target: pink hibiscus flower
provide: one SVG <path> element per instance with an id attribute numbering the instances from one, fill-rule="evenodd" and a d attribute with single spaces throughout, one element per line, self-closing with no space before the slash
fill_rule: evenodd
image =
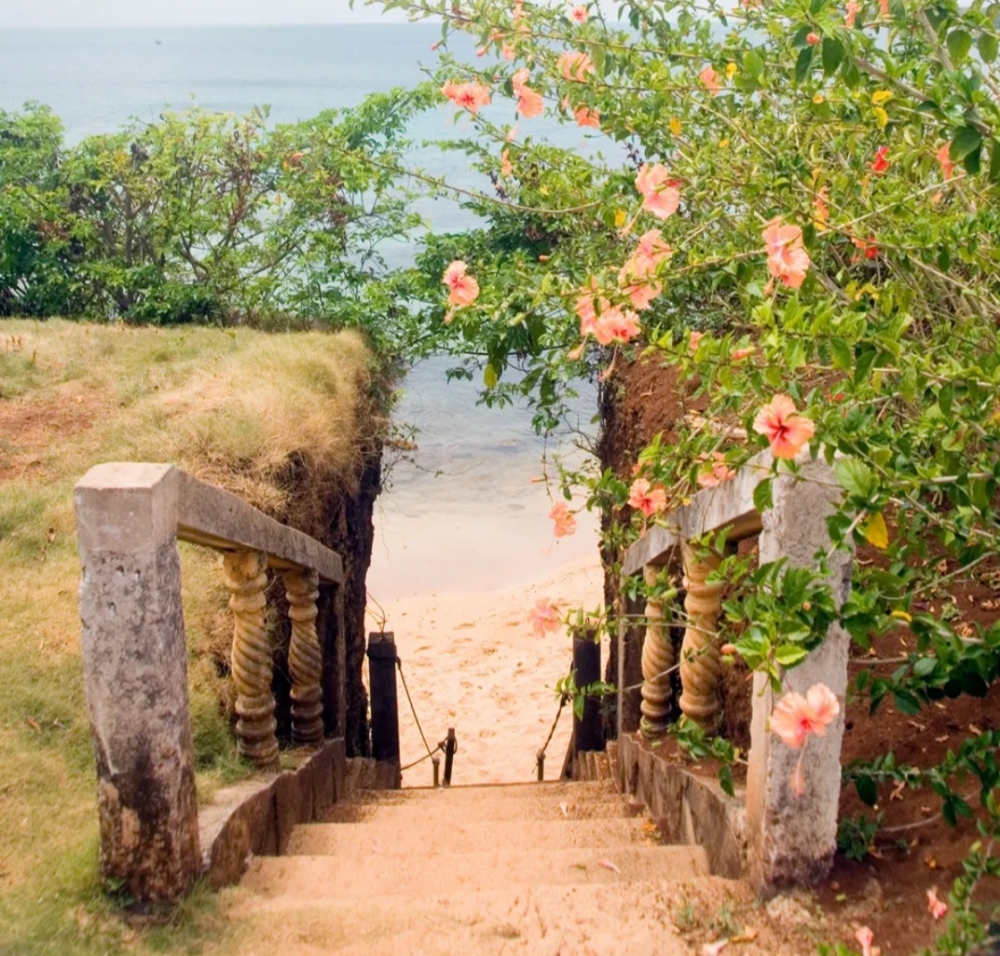
<path id="1" fill-rule="evenodd" d="M 948 911 L 948 904 L 938 898 L 936 887 L 933 887 L 927 891 L 928 909 L 934 920 L 938 920 L 944 917 Z"/>
<path id="2" fill-rule="evenodd" d="M 594 72 L 594 65 L 589 55 L 583 52 L 573 51 L 568 51 L 559 56 L 557 63 L 557 67 L 565 80 L 570 81 L 583 82 L 587 74 Z"/>
<path id="3" fill-rule="evenodd" d="M 936 158 L 940 166 L 943 178 L 946 182 L 954 176 L 954 164 L 950 157 L 950 142 L 946 142 L 939 149 L 936 154 Z"/>
<path id="4" fill-rule="evenodd" d="M 641 326 L 635 313 L 617 306 L 606 308 L 598 315 L 594 323 L 592 333 L 599 344 L 606 346 L 617 342 L 626 343 L 641 333 Z"/>
<path id="5" fill-rule="evenodd" d="M 461 260 L 456 260 L 449 265 L 442 276 L 442 283 L 446 285 L 449 290 L 448 304 L 453 307 L 461 307 L 469 305 L 476 300 L 480 291 L 479 286 L 475 279 L 467 274 L 467 264 Z"/>
<path id="6" fill-rule="evenodd" d="M 457 83 L 449 80 L 440 91 L 450 100 L 458 106 L 474 114 L 478 112 L 478 109 L 490 103 L 490 91 L 484 86 L 476 82 Z"/>
<path id="7" fill-rule="evenodd" d="M 637 478 L 631 485 L 628 501 L 629 506 L 639 510 L 647 519 L 666 508 L 666 491 L 660 486 L 653 486 L 646 478 Z"/>
<path id="8" fill-rule="evenodd" d="M 788 395 L 778 394 L 760 410 L 753 424 L 754 431 L 767 437 L 773 456 L 780 459 L 793 459 L 814 435 L 815 427 L 813 422 L 796 411 L 794 402 Z"/>
<path id="9" fill-rule="evenodd" d="M 544 102 L 542 96 L 527 85 L 529 74 L 528 68 L 523 68 L 515 73 L 512 78 L 512 85 L 517 101 L 517 111 L 526 118 L 530 118 L 540 115 L 544 110 Z"/>
<path id="10" fill-rule="evenodd" d="M 779 736 L 786 745 L 793 749 L 803 747 L 810 735 L 824 736 L 827 727 L 840 712 L 840 705 L 836 697 L 825 684 L 817 683 L 812 686 L 804 696 L 796 692 L 788 692 L 776 705 L 770 717 L 770 730 Z"/>
<path id="11" fill-rule="evenodd" d="M 699 486 L 708 488 L 715 487 L 736 477 L 736 471 L 726 465 L 724 453 L 715 452 L 711 461 L 706 463 L 699 472 L 697 479 Z"/>
<path id="12" fill-rule="evenodd" d="M 592 110 L 585 106 L 581 105 L 574 110 L 574 116 L 579 126 L 584 127 L 600 128 L 600 113 L 596 110 Z"/>
<path id="13" fill-rule="evenodd" d="M 532 624 L 534 632 L 537 636 L 541 637 L 550 632 L 554 632 L 559 629 L 561 622 L 558 609 L 549 599 L 543 598 L 537 600 L 535 606 L 529 613 L 529 619 Z"/>
<path id="14" fill-rule="evenodd" d="M 890 167 L 891 163 L 888 157 L 889 147 L 885 145 L 878 147 L 875 158 L 871 164 L 871 168 L 874 173 L 879 174 L 883 173 Z"/>
<path id="15" fill-rule="evenodd" d="M 699 78 L 705 87 L 713 96 L 718 95 L 721 91 L 721 86 L 719 82 L 718 75 L 711 65 L 704 68 L 699 74 Z"/>
<path id="16" fill-rule="evenodd" d="M 576 519 L 570 513 L 568 504 L 564 501 L 557 501 L 552 507 L 549 516 L 555 524 L 555 534 L 557 538 L 565 538 L 572 534 L 576 531 Z"/>
<path id="17" fill-rule="evenodd" d="M 589 18 L 589 13 L 587 7 L 583 5 L 576 5 L 571 10 L 569 16 L 572 21 L 579 24 L 585 23 Z"/>
<path id="18" fill-rule="evenodd" d="M 797 225 L 781 225 L 780 218 L 776 218 L 769 223 L 762 233 L 767 250 L 768 259 L 767 263 L 770 274 L 792 289 L 800 288 L 812 261 L 803 246 L 802 231 Z"/>
<path id="19" fill-rule="evenodd" d="M 872 956 L 874 935 L 872 930 L 866 926 L 857 927 L 855 938 L 862 948 L 862 956 Z"/>
<path id="20" fill-rule="evenodd" d="M 658 218 L 665 219 L 674 214 L 679 207 L 680 199 L 679 182 L 670 178 L 668 170 L 661 164 L 656 164 L 651 167 L 647 164 L 643 164 L 635 180 L 636 189 L 643 197 L 642 208 L 648 211 Z"/>
<path id="21" fill-rule="evenodd" d="M 861 10 L 861 5 L 855 0 L 849 0 L 846 9 L 845 24 L 849 30 L 854 28 L 857 15 Z"/>

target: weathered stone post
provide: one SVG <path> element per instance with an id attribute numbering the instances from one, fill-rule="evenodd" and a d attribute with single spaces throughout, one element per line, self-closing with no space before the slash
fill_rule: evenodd
<path id="1" fill-rule="evenodd" d="M 758 891 L 767 895 L 783 885 L 813 883 L 829 874 L 836 846 L 837 815 L 841 781 L 840 757 L 844 725 L 843 711 L 821 737 L 811 737 L 805 757 L 806 793 L 797 797 L 792 792 L 790 782 L 799 755 L 769 731 L 768 723 L 775 698 L 765 675 L 755 675 L 747 790 L 747 816 L 750 833 L 748 865 L 750 879 Z M 812 461 L 802 455 L 801 478 L 786 474 L 773 479 L 773 507 L 762 515 L 763 528 L 759 540 L 759 561 L 764 564 L 786 557 L 792 566 L 815 567 L 817 552 L 831 548 L 825 521 L 842 498 L 832 470 L 822 460 Z M 843 703 L 847 682 L 848 634 L 835 622 L 829 629 L 823 643 L 799 665 L 783 673 L 783 690 L 804 693 L 816 682 L 824 683 Z M 829 580 L 837 606 L 849 595 L 851 555 L 837 551 L 829 560 Z"/>
<path id="2" fill-rule="evenodd" d="M 721 706 L 718 690 L 721 668 L 719 645 L 716 632 L 721 609 L 723 582 L 707 583 L 707 577 L 720 566 L 721 556 L 713 554 L 701 556 L 701 549 L 686 541 L 682 545 L 686 595 L 684 604 L 688 619 L 681 652 L 681 668 L 682 694 L 679 702 L 683 714 L 709 732 L 714 732 L 719 722 Z"/>
<path id="3" fill-rule="evenodd" d="M 98 781 L 101 874 L 105 881 L 114 881 L 138 901 L 171 901 L 179 899 L 199 875 L 201 866 L 187 683 L 187 651 L 181 603 L 180 569 L 176 543 L 178 497 L 176 472 L 168 465 L 106 464 L 92 468 L 76 487 L 74 495 L 82 570 L 80 593 L 82 651 L 86 698 L 92 731 Z"/>
<path id="4" fill-rule="evenodd" d="M 317 571 L 296 570 L 283 573 L 292 629 L 289 650 L 289 665 L 293 681 L 291 692 L 292 704 L 292 738 L 295 743 L 311 745 L 321 742 L 324 736 L 322 691 L 320 684 L 322 673 L 322 656 L 316 630 L 317 602 L 319 595 L 319 576 Z"/>
<path id="5" fill-rule="evenodd" d="M 675 666 L 675 656 L 669 628 L 664 622 L 664 608 L 660 599 L 648 598 L 645 607 L 646 628 L 642 651 L 642 673 L 643 677 L 640 732 L 647 738 L 654 739 L 665 733 L 671 709 L 672 689 L 669 671 Z M 644 580 L 648 588 L 655 587 L 664 568 L 656 565 L 646 565 L 644 569 Z"/>

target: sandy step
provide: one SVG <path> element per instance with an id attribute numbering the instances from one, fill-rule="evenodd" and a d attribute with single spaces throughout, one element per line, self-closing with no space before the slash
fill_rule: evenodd
<path id="1" fill-rule="evenodd" d="M 338 824 L 311 824 L 297 827 L 292 834 L 286 855 L 333 855 L 345 859 L 363 858 L 375 852 L 414 853 L 437 856 L 481 851 L 485 847 L 529 847 L 535 850 L 566 849 L 581 847 L 596 849 L 634 845 L 658 846 L 650 826 L 637 819 L 514 821 L 466 822 L 458 819 L 445 830 L 432 830 L 396 822 L 382 822 L 377 818 L 372 822 L 346 826 Z"/>
<path id="2" fill-rule="evenodd" d="M 367 856 L 348 860 L 329 856 L 262 857 L 254 860 L 243 881 L 246 887 L 265 897 L 298 896 L 304 901 L 320 899 L 368 899 L 375 894 L 415 899 L 459 892 L 511 891 L 515 886 L 614 884 L 643 879 L 682 880 L 709 874 L 706 854 L 700 847 L 672 846 L 651 848 L 630 846 L 612 850 L 557 849 L 540 852 L 520 849 L 497 849 L 430 859 L 422 854 L 395 854 L 391 852 L 371 852 Z"/>
<path id="3" fill-rule="evenodd" d="M 247 931 L 240 947 L 241 956 L 272 956 L 276 951 L 344 956 L 399 956 L 410 953 L 426 956 L 468 956 L 472 954 L 526 954 L 530 956 L 566 956 L 570 954 L 599 954 L 603 956 L 688 956 L 692 949 L 677 937 L 670 917 L 685 892 L 692 890 L 721 900 L 748 895 L 743 887 L 715 877 L 699 877 L 686 881 L 648 880 L 630 884 L 544 885 L 486 892 L 457 892 L 409 901 L 398 896 L 371 895 L 360 907 L 357 898 L 312 900 L 306 895 L 262 897 L 246 887 L 233 892 L 224 904 L 230 918 L 239 921 Z"/>
<path id="4" fill-rule="evenodd" d="M 480 785 L 441 787 L 415 787 L 396 790 L 366 791 L 357 793 L 354 798 L 358 803 L 403 802 L 419 803 L 446 799 L 456 804 L 469 801 L 478 801 L 484 794 L 511 799 L 529 798 L 533 799 L 576 800 L 614 796 L 618 793 L 610 782 L 596 782 L 559 782 Z"/>
<path id="5" fill-rule="evenodd" d="M 539 820 L 585 820 L 636 817 L 644 811 L 642 805 L 614 796 L 597 796 L 581 800 L 564 800 L 496 797 L 488 793 L 473 800 L 454 801 L 444 794 L 441 799 L 417 803 L 405 801 L 350 801 L 332 806 L 323 822 L 339 824 L 351 824 L 375 821 L 441 828 L 460 822 Z"/>

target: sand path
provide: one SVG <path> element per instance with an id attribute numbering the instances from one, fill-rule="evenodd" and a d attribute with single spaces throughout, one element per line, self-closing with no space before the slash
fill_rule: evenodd
<path id="1" fill-rule="evenodd" d="M 565 632 L 537 636 L 527 618 L 538 598 L 548 598 L 565 609 L 583 606 L 592 609 L 600 604 L 603 592 L 602 575 L 596 547 L 592 555 L 566 563 L 514 588 L 484 593 L 428 593 L 396 598 L 370 610 L 373 621 L 384 611 L 387 630 L 394 632 L 398 651 L 418 715 L 431 746 L 444 739 L 448 726 L 455 726 L 459 745 L 453 779 L 456 784 L 528 781 L 535 779 L 535 753 L 544 742 L 558 707 L 553 686 L 571 667 L 571 642 Z M 401 757 L 404 765 L 420 757 L 425 751 L 400 686 Z M 557 778 L 569 740 L 571 720 L 567 709 L 549 747 L 545 779 Z M 404 786 L 428 786 L 433 770 L 427 761 L 404 774 Z"/>

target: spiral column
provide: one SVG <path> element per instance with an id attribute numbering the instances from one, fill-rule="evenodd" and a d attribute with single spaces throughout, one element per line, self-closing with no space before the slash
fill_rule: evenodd
<path id="1" fill-rule="evenodd" d="M 649 597 L 645 606 L 646 627 L 641 661 L 643 677 L 640 732 L 647 738 L 659 737 L 666 731 L 671 705 L 672 691 L 670 673 L 665 673 L 674 667 L 675 657 L 669 629 L 664 620 L 663 602 Z M 653 565 L 645 565 L 644 579 L 648 588 L 654 588 L 663 568 Z"/>
<path id="2" fill-rule="evenodd" d="M 317 604 L 319 593 L 319 577 L 316 571 L 300 569 L 284 572 L 283 577 L 289 609 L 288 613 L 291 623 L 291 638 L 289 650 L 289 663 L 292 679 L 292 740 L 298 744 L 315 744 L 321 742 L 324 736 L 323 707 L 321 684 L 322 670 L 322 653 L 316 630 Z"/>
<path id="3" fill-rule="evenodd" d="M 234 615 L 234 638 L 232 656 L 232 672 L 237 691 L 236 709 L 238 718 L 236 731 L 240 753 L 262 767 L 277 766 L 278 746 L 276 736 L 275 703 L 272 692 L 272 653 L 265 626 L 267 555 L 259 552 L 247 551 L 223 555 L 222 573 L 225 584 L 231 592 L 229 605 Z"/>
<path id="4" fill-rule="evenodd" d="M 708 731 L 715 731 L 721 710 L 718 688 L 721 668 L 720 654 L 716 633 L 720 614 L 723 583 L 706 583 L 706 578 L 720 566 L 721 555 L 699 556 L 700 549 L 685 541 L 682 547 L 685 574 L 684 581 L 686 592 L 684 605 L 688 621 L 681 652 L 681 668 L 682 695 L 679 702 L 683 714 Z"/>

